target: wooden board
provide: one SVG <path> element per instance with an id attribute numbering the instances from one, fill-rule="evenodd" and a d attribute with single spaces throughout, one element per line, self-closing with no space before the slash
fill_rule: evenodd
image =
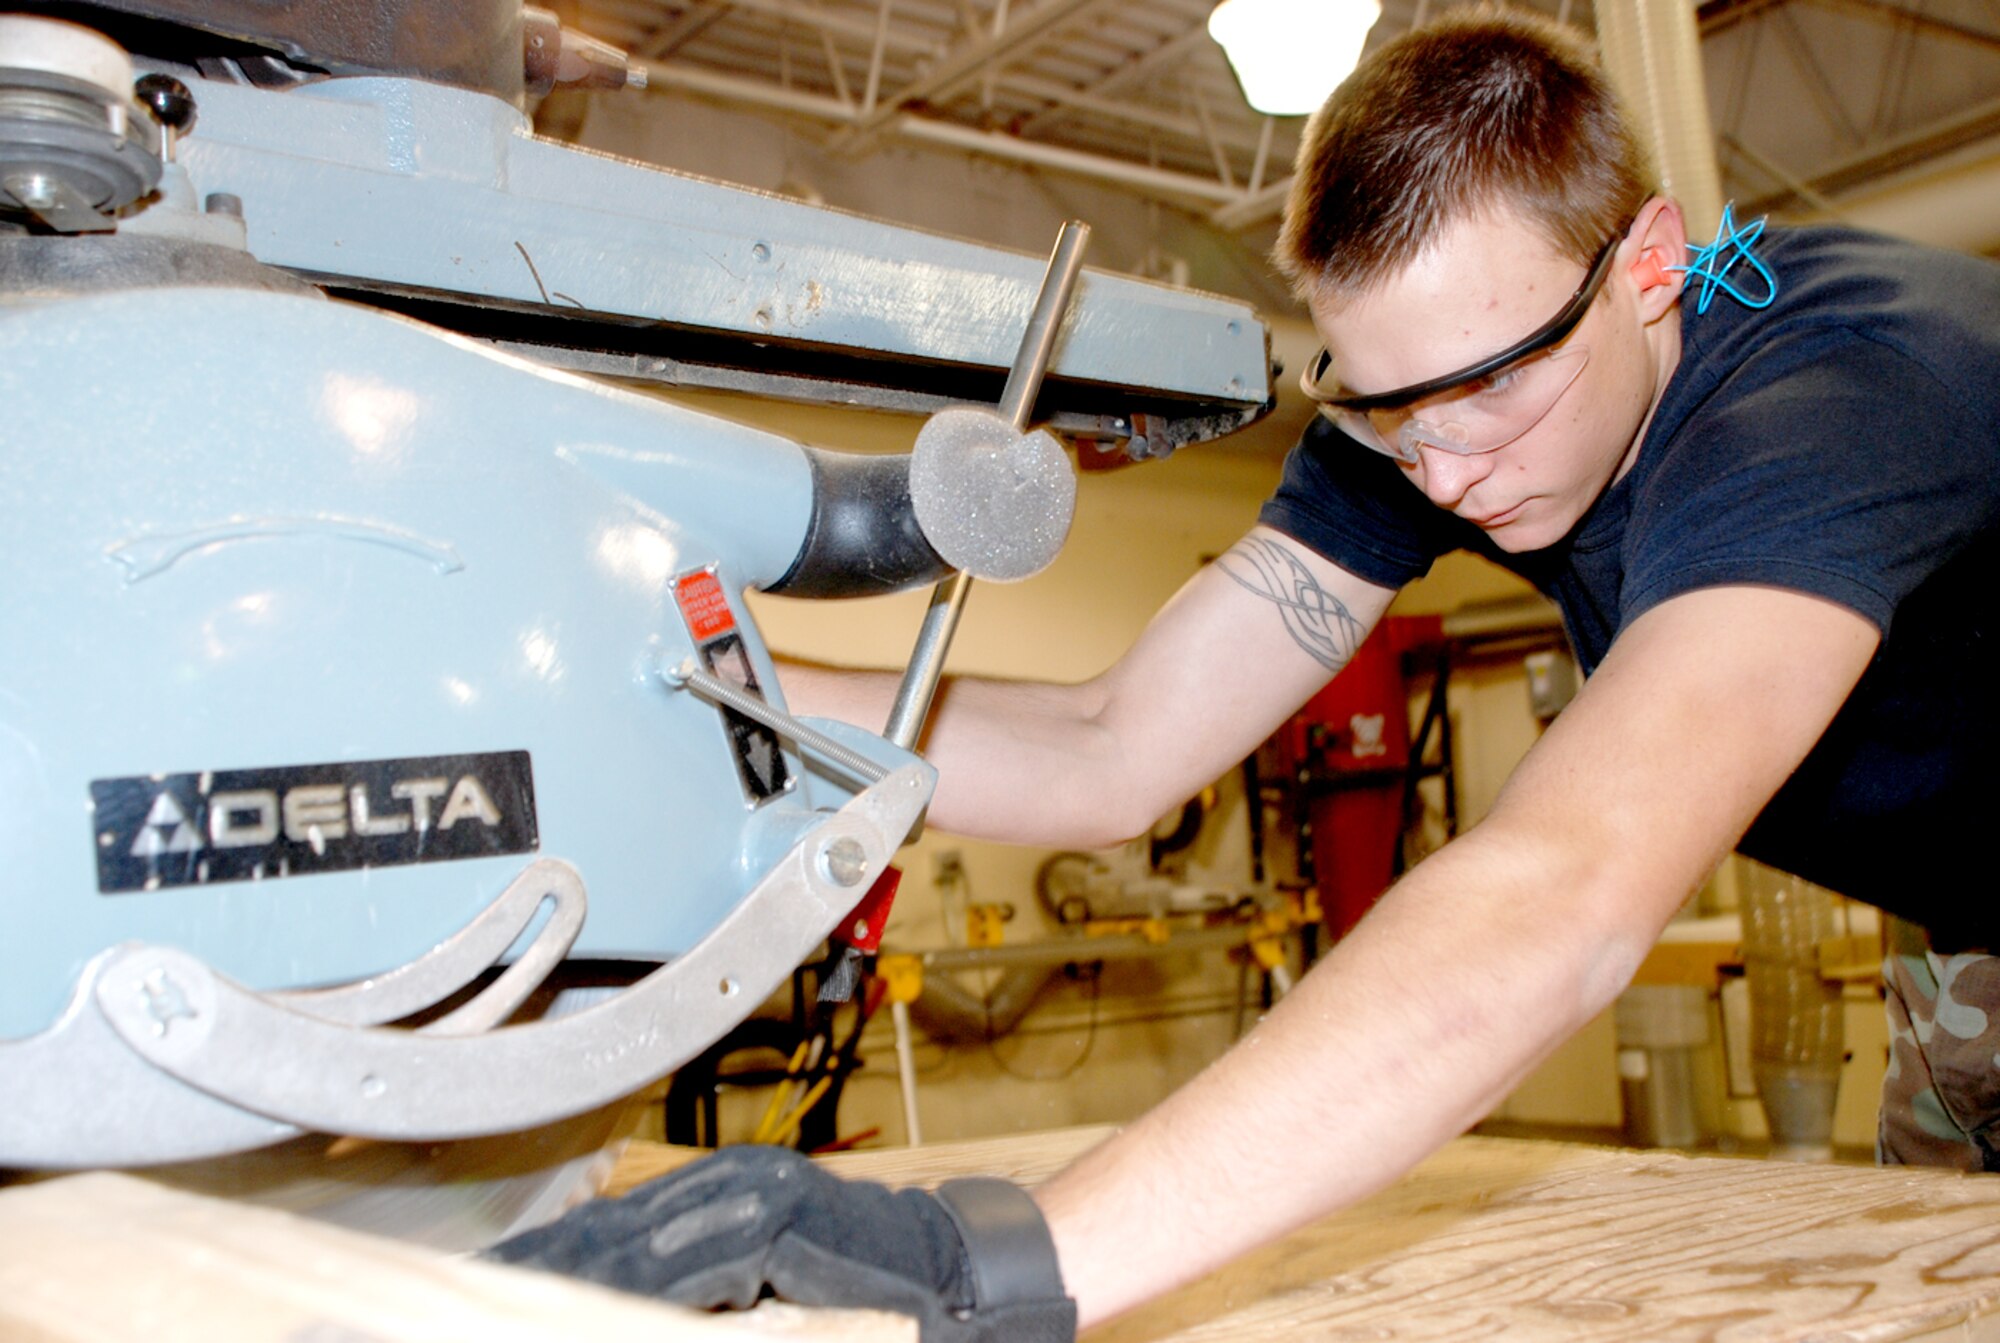
<path id="1" fill-rule="evenodd" d="M 539 1273 L 465 1260 L 264 1209 L 189 1194 L 128 1176 L 90 1173 L 0 1192 L 0 1340 L 17 1343 L 531 1343 L 567 1340 L 714 1343 L 750 1339 L 809 1339 L 835 1343 L 916 1343 L 915 1325 L 904 1317 L 865 1312 L 814 1312 L 771 1306 L 737 1316 L 706 1315 Z"/>
<path id="2" fill-rule="evenodd" d="M 1813 1166 L 1466 1137 L 1453 1144 L 1392 1189 L 1089 1335 L 1086 1343 L 1193 1343 L 1197 1340 L 1369 1340 L 1378 1343 L 1478 1340 L 1505 1343 L 1893 1343 L 1992 1343 L 2000 1338 L 2000 1178 L 1924 1170 Z M 847 1175 L 922 1185 L 967 1172 L 997 1174 L 1033 1183 L 1106 1134 L 1099 1129 L 834 1157 L 825 1164 Z M 683 1156 L 637 1144 L 612 1177 L 621 1188 Z"/>
<path id="3" fill-rule="evenodd" d="M 1086 1343 L 1289 1339 L 1618 1343 L 2000 1343 L 2000 1177 L 1753 1162 L 1488 1139 L 1462 1139 L 1379 1196 L 1087 1336 Z M 427 1343 L 449 1341 L 798 1338 L 914 1343 L 914 1327 L 900 1317 L 766 1307 L 740 1316 L 704 1316 L 543 1275 L 462 1260 L 289 1216 L 190 1195 L 129 1177 L 98 1173 L 0 1191 L 0 1339 L 47 1343 L 212 1343 Z M 920 1185 L 971 1172 L 1038 1182 L 1106 1133 L 1101 1128 L 832 1157 L 825 1164 L 844 1175 Z M 623 1189 L 700 1154 L 635 1143 L 613 1174 Z"/>

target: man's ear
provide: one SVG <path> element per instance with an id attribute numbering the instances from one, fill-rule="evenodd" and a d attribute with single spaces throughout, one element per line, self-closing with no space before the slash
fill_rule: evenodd
<path id="1" fill-rule="evenodd" d="M 1687 264 L 1686 226 L 1680 205 L 1668 197 L 1655 196 L 1642 208 L 1628 233 L 1626 247 L 1632 250 L 1625 270 L 1635 289 L 1641 320 L 1650 323 L 1672 308 L 1683 288 L 1684 273 L 1680 268 Z"/>

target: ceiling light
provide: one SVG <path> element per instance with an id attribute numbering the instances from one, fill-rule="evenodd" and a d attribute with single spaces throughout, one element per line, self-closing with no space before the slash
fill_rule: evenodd
<path id="1" fill-rule="evenodd" d="M 1251 108 L 1269 115 L 1297 116 L 1313 112 L 1358 63 L 1365 38 L 1382 11 L 1378 0 L 1221 0 L 1208 20 L 1209 34 L 1222 46 Z"/>

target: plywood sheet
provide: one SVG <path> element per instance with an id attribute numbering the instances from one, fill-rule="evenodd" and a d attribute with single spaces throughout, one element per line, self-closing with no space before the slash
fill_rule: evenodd
<path id="1" fill-rule="evenodd" d="M 864 1312 L 808 1312 L 788 1307 L 763 1308 L 741 1315 L 706 1315 L 547 1275 L 462 1259 L 272 1211 L 199 1196 L 122 1175 L 92 1173 L 0 1192 L 0 1338 L 13 1343 L 522 1343 L 567 1340 L 715 1343 L 745 1339 L 810 1339 L 836 1343 L 916 1343 L 916 1328 L 904 1317 Z"/>
<path id="2" fill-rule="evenodd" d="M 1370 1340 L 1378 1343 L 1489 1340 L 1499 1343 L 1891 1343 L 1900 1339 L 1981 1343 L 2000 1340 L 2000 1176 L 1787 1164 L 1471 1138 L 1454 1143 L 1392 1188 L 1090 1335 L 1087 1343 L 1193 1343 L 1197 1340 Z M 992 1173 L 1032 1182 L 1045 1177 L 1107 1132 L 1077 1130 L 903 1151 L 845 1154 L 826 1163 L 846 1175 L 927 1185 L 955 1174 Z M 622 1185 L 654 1163 L 681 1159 L 642 1147 L 629 1154 L 615 1177 Z"/>

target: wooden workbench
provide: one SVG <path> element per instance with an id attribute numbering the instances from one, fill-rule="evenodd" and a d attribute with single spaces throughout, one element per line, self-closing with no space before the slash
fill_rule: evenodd
<path id="1" fill-rule="evenodd" d="M 202 1196 L 129 1175 L 93 1172 L 0 1191 L 0 1343 L 587 1343 L 773 1343 L 916 1343 L 916 1329 L 904 1316 L 762 1308 L 741 1316 L 709 1315 L 549 1275 L 456 1257 L 269 1209 Z"/>
<path id="2" fill-rule="evenodd" d="M 1888 1343 L 1892 1340 L 1981 1343 L 2000 1340 L 2000 1177 L 1922 1170 L 1801 1165 L 1465 1137 L 1392 1188 L 1088 1336 L 1087 1343 L 1193 1343 L 1212 1340 L 1369 1340 L 1373 1343 L 1585 1343 Z M 999 1174 L 1032 1183 L 1046 1176 L 1107 1131 L 1076 1130 L 914 1150 L 844 1155 L 825 1163 L 846 1175 L 925 1185 L 965 1172 Z M 621 1188 L 683 1158 L 669 1149 L 633 1147 L 613 1175 Z"/>
<path id="3" fill-rule="evenodd" d="M 1087 1343 L 1193 1343 L 1197 1340 L 1497 1341 L 1501 1343 L 1778 1343 L 2000 1343 L 2000 1176 L 1802 1166 L 1485 1139 L 1461 1139 L 1393 1188 L 1088 1336 Z M 899 1317 L 762 1308 L 742 1316 L 699 1316 L 540 1274 L 458 1259 L 263 1209 L 218 1202 L 121 1175 L 84 1175 L 0 1192 L 0 1340 L 42 1343 L 431 1343 L 435 1341 L 810 1338 L 828 1343 L 914 1343 L 914 1329 Z M 842 1175 L 929 1184 L 955 1174 L 990 1173 L 1036 1182 L 1103 1135 L 1100 1129 L 829 1157 Z M 695 1154 L 634 1144 L 615 1168 L 613 1189 L 629 1187 Z"/>

